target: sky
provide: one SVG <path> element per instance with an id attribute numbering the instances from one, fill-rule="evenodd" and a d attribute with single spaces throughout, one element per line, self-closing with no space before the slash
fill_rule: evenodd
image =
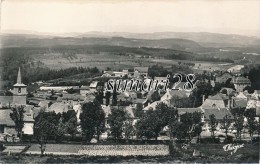
<path id="1" fill-rule="evenodd" d="M 114 0 L 98 1 L 90 0 L 86 1 L 78 0 L 71 1 L 67 0 L 51 0 L 40 1 L 34 0 L 4 0 L 1 4 L 1 32 L 20 31 L 48 33 L 72 33 L 76 32 L 80 33 L 92 31 L 113 32 L 127 32 L 140 33 L 163 32 L 208 32 L 232 34 L 237 34 L 260 37 L 260 0 L 171 0 L 165 0 L 161 1 L 157 0 L 143 0 L 139 1 L 135 0 Z"/>

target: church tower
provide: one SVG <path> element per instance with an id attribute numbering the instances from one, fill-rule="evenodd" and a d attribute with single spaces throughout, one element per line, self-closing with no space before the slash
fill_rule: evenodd
<path id="1" fill-rule="evenodd" d="M 13 85 L 13 104 L 16 105 L 26 105 L 27 88 L 28 87 L 24 84 L 22 82 L 20 67 L 19 68 L 17 79 L 17 83 Z"/>

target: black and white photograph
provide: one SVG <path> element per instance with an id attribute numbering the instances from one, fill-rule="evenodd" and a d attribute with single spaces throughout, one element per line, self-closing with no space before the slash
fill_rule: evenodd
<path id="1" fill-rule="evenodd" d="M 260 27 L 260 0 L 58 0 L 0 0 L 0 163 L 203 163 L 260 163 Z"/>

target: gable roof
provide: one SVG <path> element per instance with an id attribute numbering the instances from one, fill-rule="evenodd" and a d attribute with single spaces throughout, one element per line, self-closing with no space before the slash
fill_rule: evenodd
<path id="1" fill-rule="evenodd" d="M 134 118 L 135 116 L 134 115 L 133 108 L 129 106 L 126 106 L 124 109 L 129 115 L 130 118 Z"/>
<path id="2" fill-rule="evenodd" d="M 238 76 L 240 77 L 236 77 L 233 79 L 233 83 L 236 84 L 250 84 L 251 83 L 249 79 L 242 76 Z"/>
<path id="3" fill-rule="evenodd" d="M 34 119 L 32 117 L 34 116 L 31 116 L 31 117 L 25 114 L 24 116 L 24 120 L 23 118 L 24 122 L 34 122 Z"/>
<path id="4" fill-rule="evenodd" d="M 234 98 L 234 107 L 246 107 L 247 105 L 247 100 L 245 99 L 238 99 Z"/>
<path id="5" fill-rule="evenodd" d="M 66 99 L 76 101 L 81 100 L 79 101 L 84 101 L 84 97 L 82 95 L 76 94 L 63 94 L 62 100 L 68 100 Z"/>
<path id="6" fill-rule="evenodd" d="M 151 109 L 154 110 L 155 110 L 157 105 L 162 102 L 160 101 L 156 101 L 152 103 L 145 107 L 146 108 L 142 109 L 146 111 Z"/>
<path id="7" fill-rule="evenodd" d="M 96 97 L 92 94 L 89 94 L 85 97 L 84 102 L 93 102 L 95 98 Z"/>
<path id="8" fill-rule="evenodd" d="M 237 96 L 234 98 L 239 99 L 247 99 L 247 97 L 245 93 L 243 92 L 239 92 Z"/>
<path id="9" fill-rule="evenodd" d="M 216 119 L 218 120 L 222 120 L 224 117 L 225 116 L 227 115 L 231 117 L 231 119 L 235 119 L 234 118 L 230 111 L 226 108 L 212 108 L 210 109 L 202 109 L 204 110 L 204 114 L 205 120 L 209 120 L 209 116 L 213 114 L 214 114 Z"/>
<path id="10" fill-rule="evenodd" d="M 183 97 L 189 97 L 187 95 L 187 91 L 183 90 L 172 90 L 168 91 L 171 96 L 177 96 L 182 98 Z"/>
<path id="11" fill-rule="evenodd" d="M 208 99 L 213 100 L 227 100 L 228 98 L 228 97 L 222 94 L 219 93 L 213 96 L 209 96 Z"/>
<path id="12" fill-rule="evenodd" d="M 69 105 L 61 103 L 55 102 L 57 103 L 53 103 L 48 109 L 49 113 L 50 112 L 54 111 L 56 113 L 60 113 L 67 112 L 69 109 Z"/>
<path id="13" fill-rule="evenodd" d="M 213 96 L 208 96 L 210 97 L 206 99 L 201 106 L 203 108 L 216 108 L 214 107 L 221 108 L 225 108 L 227 104 L 226 105 L 226 100 L 227 100 L 229 99 L 225 96 L 221 94 L 218 94 Z"/>
<path id="14" fill-rule="evenodd" d="M 9 109 L 3 109 L 5 110 L 0 110 L 0 125 L 15 126 L 15 124 L 13 120 L 12 120 L 10 116 L 11 110 Z"/>
<path id="15" fill-rule="evenodd" d="M 92 88 L 96 88 L 98 83 L 98 81 L 93 81 L 90 85 L 89 87 Z"/>
<path id="16" fill-rule="evenodd" d="M 0 104 L 3 105 L 7 105 L 12 104 L 13 100 L 13 96 L 0 96 Z"/>

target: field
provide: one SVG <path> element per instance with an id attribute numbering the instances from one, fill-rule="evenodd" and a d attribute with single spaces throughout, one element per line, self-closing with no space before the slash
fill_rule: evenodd
<path id="1" fill-rule="evenodd" d="M 140 60 L 136 58 L 127 56 L 122 56 L 110 54 L 103 52 L 102 53 L 94 54 L 76 54 L 74 58 L 66 58 L 61 54 L 58 53 L 54 54 L 51 53 L 42 55 L 36 55 L 34 58 L 36 62 L 40 61 L 44 63 L 45 66 L 51 69 L 60 69 L 74 67 L 88 67 L 93 68 L 91 67 L 96 67 L 102 70 L 104 70 L 108 67 L 109 67 L 113 70 L 124 69 L 129 69 L 133 67 L 134 66 L 140 66 L 139 62 Z M 150 64 L 143 64 L 141 65 L 147 66 Z M 145 63 L 150 63 L 148 62 L 142 62 Z"/>
<path id="2" fill-rule="evenodd" d="M 47 67 L 51 69 L 61 69 L 73 67 L 91 67 L 89 68 L 96 67 L 102 70 L 106 70 L 108 67 L 114 70 L 131 69 L 136 66 L 151 66 L 156 64 L 164 66 L 165 68 L 170 67 L 173 65 L 177 65 L 180 63 L 194 63 L 195 65 L 193 68 L 194 72 L 202 72 L 205 70 L 209 71 L 218 70 L 225 70 L 232 66 L 232 64 L 222 65 L 226 63 L 219 63 L 203 61 L 176 60 L 162 59 L 156 59 L 144 58 L 140 59 L 139 57 L 131 56 L 125 56 L 115 55 L 104 52 L 96 54 L 78 54 L 74 55 L 74 58 L 65 58 L 62 54 L 56 53 L 55 54 L 51 53 L 46 54 L 42 55 L 39 54 L 34 57 L 35 62 L 41 61 Z"/>

